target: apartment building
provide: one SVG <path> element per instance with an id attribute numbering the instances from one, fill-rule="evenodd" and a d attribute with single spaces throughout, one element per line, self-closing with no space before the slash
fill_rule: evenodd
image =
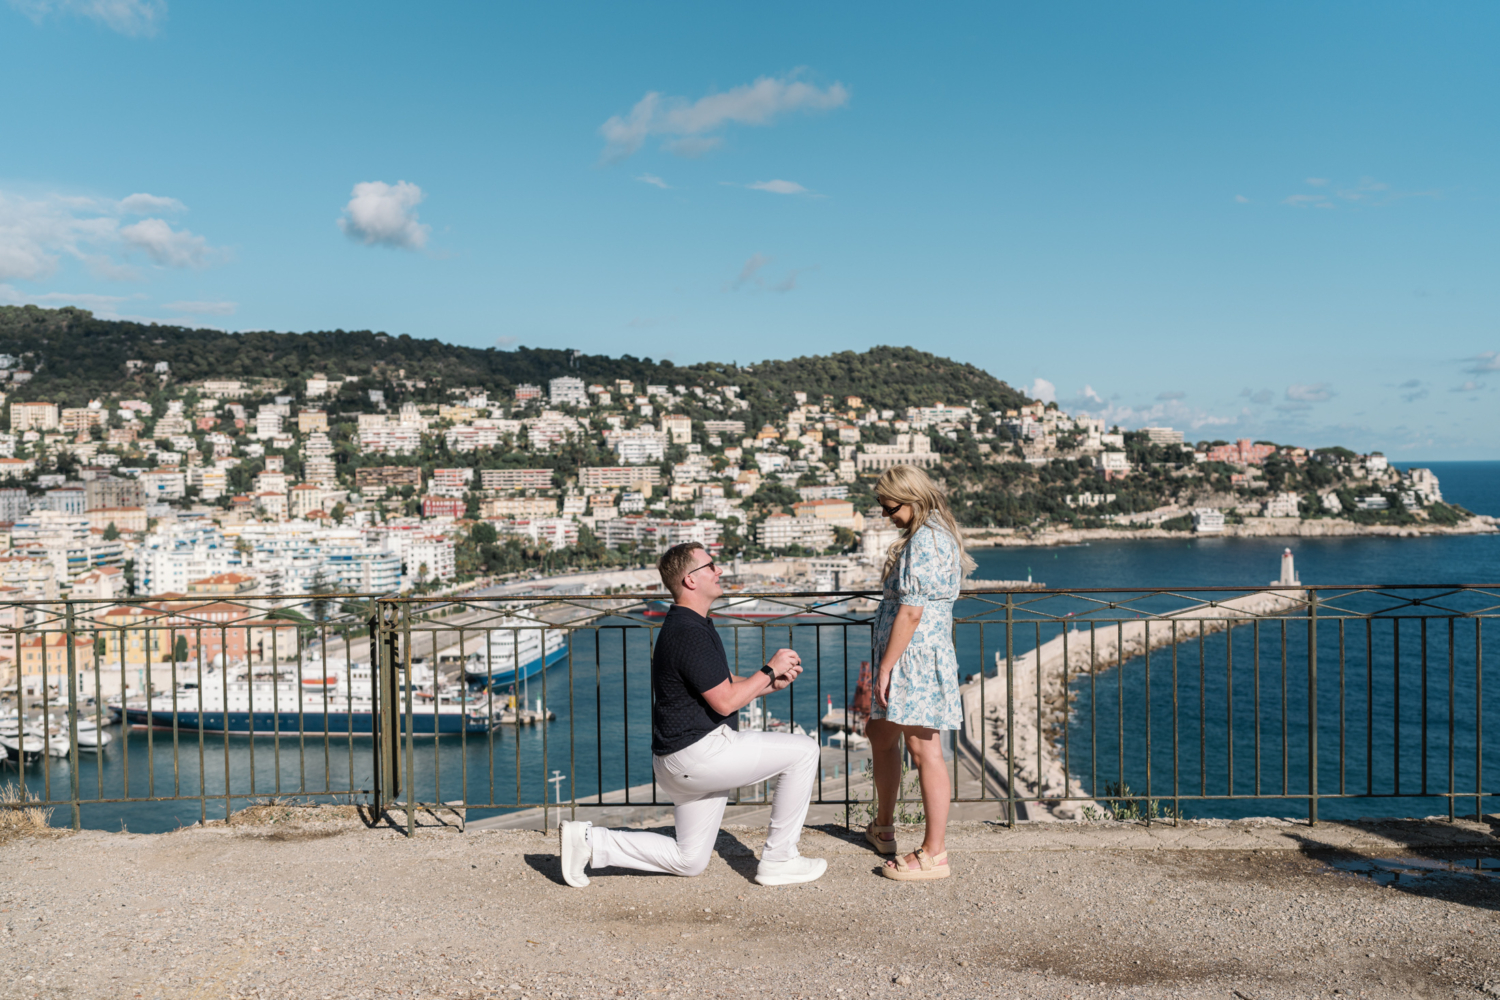
<path id="1" fill-rule="evenodd" d="M 87 431 L 94 427 L 106 427 L 108 418 L 107 411 L 97 406 L 79 408 L 67 408 L 60 410 L 59 427 L 63 432 L 75 434 Z"/>
<path id="2" fill-rule="evenodd" d="M 146 502 L 160 502 L 182 498 L 186 491 L 186 475 L 182 470 L 169 466 L 164 466 L 142 473 L 139 480 L 145 495 Z"/>
<path id="3" fill-rule="evenodd" d="M 692 419 L 686 415 L 664 414 L 661 419 L 661 429 L 662 433 L 669 436 L 672 444 L 689 444 L 692 440 Z"/>
<path id="4" fill-rule="evenodd" d="M 533 518 L 550 516 L 558 514 L 558 503 L 555 497 L 500 497 L 484 499 L 480 503 L 481 515 L 486 518 Z"/>
<path id="5" fill-rule="evenodd" d="M 381 466 L 360 468 L 355 471 L 356 487 L 362 490 L 374 487 L 397 488 L 409 486 L 420 490 L 422 486 L 422 469 L 418 466 Z"/>
<path id="6" fill-rule="evenodd" d="M 814 516 L 793 516 L 785 514 L 772 514 L 759 525 L 758 536 L 759 543 L 764 549 L 783 550 L 797 544 L 805 549 L 819 551 L 832 547 L 834 543 L 833 526 L 828 520 Z"/>
<path id="7" fill-rule="evenodd" d="M 406 557 L 406 571 L 411 578 L 422 581 L 450 579 L 456 576 L 456 557 L 454 540 L 441 535 L 428 534 L 412 539 L 408 545 Z"/>
<path id="8" fill-rule="evenodd" d="M 471 489 L 475 470 L 471 468 L 434 468 L 430 488 L 430 493 L 437 496 L 462 498 Z"/>
<path id="9" fill-rule="evenodd" d="M 133 507 L 143 506 L 145 502 L 145 488 L 140 481 L 112 476 L 99 476 L 85 483 L 86 509 Z"/>
<path id="10" fill-rule="evenodd" d="M 329 428 L 326 412 L 321 410 L 302 409 L 298 413 L 297 421 L 299 433 L 306 434 L 316 431 L 326 434 Z"/>
<path id="11" fill-rule="evenodd" d="M 560 377 L 549 380 L 549 401 L 553 406 L 562 405 L 587 406 L 589 402 L 587 388 L 583 380 L 572 377 Z"/>
<path id="12" fill-rule="evenodd" d="M 1263 507 L 1262 513 L 1265 517 L 1288 518 L 1295 518 L 1300 516 L 1300 499 L 1295 493 L 1281 492 L 1267 500 Z"/>
<path id="13" fill-rule="evenodd" d="M 467 508 L 466 501 L 460 497 L 444 496 L 429 494 L 422 499 L 422 517 L 427 518 L 442 517 L 458 519 L 465 516 Z"/>
<path id="14" fill-rule="evenodd" d="M 59 429 L 60 423 L 59 406 L 54 403 L 37 401 L 12 403 L 10 407 L 11 432 L 20 432 L 28 430 L 46 431 Z"/>
<path id="15" fill-rule="evenodd" d="M 573 518 L 557 517 L 531 517 L 492 521 L 499 535 L 526 538 L 534 544 L 546 544 L 555 550 L 577 544 L 579 524 Z"/>
<path id="16" fill-rule="evenodd" d="M 416 427 L 399 424 L 384 423 L 378 426 L 362 427 L 357 432 L 357 445 L 362 454 L 410 454 L 416 452 L 421 446 L 421 430 Z"/>
<path id="17" fill-rule="evenodd" d="M 642 484 L 648 487 L 661 486 L 661 474 L 659 468 L 653 467 L 581 467 L 579 471 L 579 487 L 586 490 L 617 488 L 638 488 Z"/>
<path id="18" fill-rule="evenodd" d="M 606 547 L 617 548 L 630 543 L 640 552 L 660 553 L 674 545 L 689 542 L 697 542 L 711 551 L 717 551 L 719 546 L 720 525 L 714 521 L 697 519 L 691 520 L 675 520 L 637 516 L 623 516 L 596 523 L 596 531 Z"/>
<path id="19" fill-rule="evenodd" d="M 543 490 L 552 488 L 552 469 L 492 469 L 480 471 L 481 487 L 486 490 L 513 490 L 534 489 Z"/>

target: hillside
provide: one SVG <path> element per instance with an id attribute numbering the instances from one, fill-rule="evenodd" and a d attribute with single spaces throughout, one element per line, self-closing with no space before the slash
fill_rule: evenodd
<path id="1" fill-rule="evenodd" d="M 738 384 L 756 420 L 783 413 L 791 392 L 862 396 L 867 405 L 892 409 L 976 399 L 991 408 L 1012 408 L 1027 402 L 1024 395 L 979 368 L 901 346 L 739 366 L 716 363 L 677 366 L 669 361 L 581 354 L 562 348 L 477 348 L 369 331 L 257 332 L 238 333 L 97 319 L 85 309 L 0 306 L 0 352 L 17 356 L 34 377 L 14 399 L 47 399 L 67 406 L 112 393 L 134 393 L 159 384 L 149 372 L 158 361 L 169 362 L 173 384 L 213 379 L 277 378 L 292 381 L 315 373 L 358 376 L 372 388 L 399 378 L 424 380 L 431 399 L 445 398 L 447 387 L 469 386 L 508 396 L 515 386 L 570 374 L 596 383 L 628 378 L 638 384 Z M 128 360 L 144 361 L 148 374 L 127 375 Z"/>

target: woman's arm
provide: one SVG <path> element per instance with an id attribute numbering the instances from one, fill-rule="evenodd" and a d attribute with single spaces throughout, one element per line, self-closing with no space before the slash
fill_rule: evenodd
<path id="1" fill-rule="evenodd" d="M 878 672 L 873 694 L 877 707 L 887 708 L 887 697 L 894 667 L 906 650 L 922 618 L 923 606 L 901 605 L 892 624 L 887 644 L 878 667 Z"/>

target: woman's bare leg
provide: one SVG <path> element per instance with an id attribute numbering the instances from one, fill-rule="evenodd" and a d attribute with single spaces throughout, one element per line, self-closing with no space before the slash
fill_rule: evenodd
<path id="1" fill-rule="evenodd" d="M 946 827 L 950 807 L 951 785 L 943 757 L 939 730 L 922 727 L 901 727 L 907 750 L 918 770 L 926 820 L 926 830 L 922 848 L 929 857 L 934 857 L 944 852 Z M 909 854 L 902 860 L 906 867 L 919 867 L 915 854 Z"/>
<path id="2" fill-rule="evenodd" d="M 900 795 L 901 763 L 901 742 L 902 728 L 883 719 L 869 721 L 865 735 L 870 739 L 873 777 L 877 801 L 876 825 L 892 825 L 897 800 Z M 895 839 L 892 835 L 882 835 L 882 839 Z"/>

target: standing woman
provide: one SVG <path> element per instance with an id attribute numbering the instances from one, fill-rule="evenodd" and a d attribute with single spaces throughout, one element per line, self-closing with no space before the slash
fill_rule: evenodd
<path id="1" fill-rule="evenodd" d="M 903 534 L 889 549 L 884 567 L 882 600 L 875 619 L 872 653 L 877 665 L 867 735 L 871 742 L 877 802 L 877 821 L 867 827 L 865 836 L 883 855 L 897 852 L 892 820 L 900 791 L 902 742 L 918 771 L 926 821 L 923 845 L 910 854 L 886 862 L 880 873 L 896 880 L 939 879 L 950 875 L 944 842 L 950 797 L 950 781 L 944 762 L 939 731 L 959 729 L 962 717 L 957 661 L 952 641 L 952 614 L 962 578 L 976 566 L 963 550 L 961 535 L 942 490 L 921 468 L 902 465 L 887 470 L 876 483 L 876 495 L 883 512 Z"/>

